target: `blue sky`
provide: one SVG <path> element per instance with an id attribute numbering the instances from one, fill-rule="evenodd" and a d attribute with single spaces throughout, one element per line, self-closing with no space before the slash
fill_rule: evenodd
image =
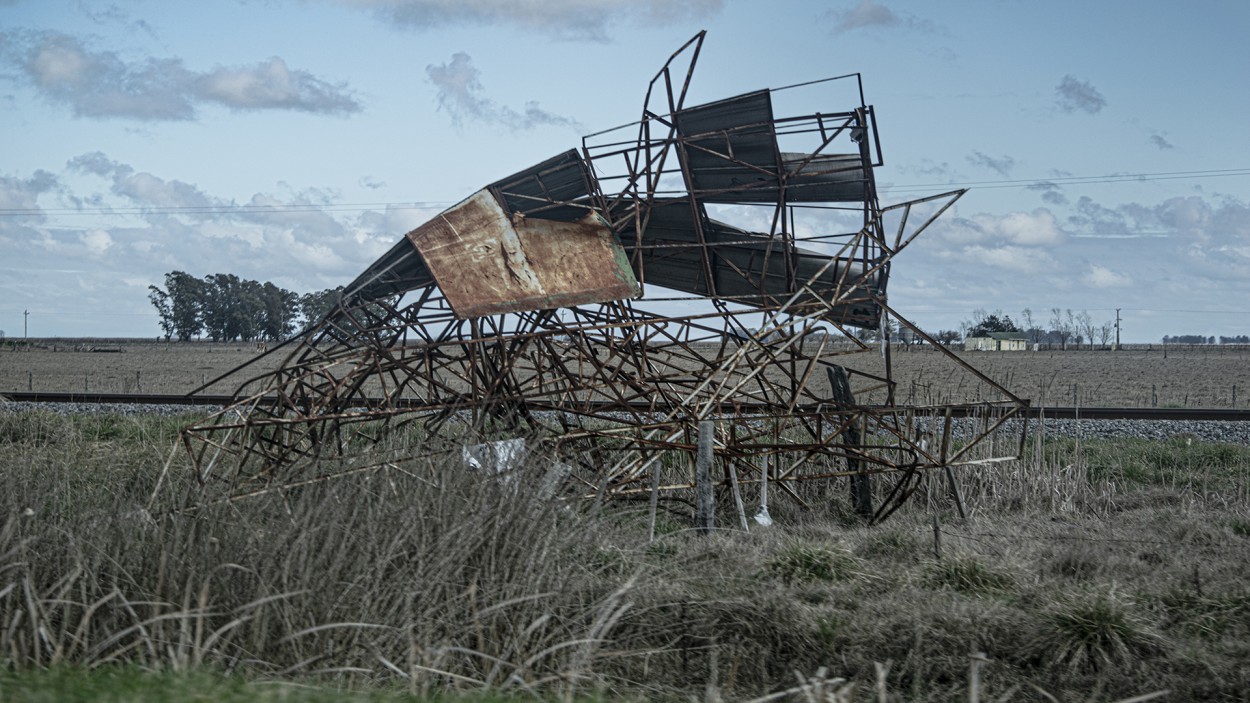
<path id="1" fill-rule="evenodd" d="M 591 0 L 258 0 L 214 3 L 0 0 L 0 329 L 20 337 L 26 309 L 32 336 L 156 336 L 159 329 L 145 290 L 169 271 L 237 274 L 304 292 L 346 283 L 407 231 L 484 185 L 580 143 L 580 136 L 637 119 L 647 82 L 671 52 L 702 28 L 709 31 L 690 93 L 694 103 L 851 72 L 862 72 L 867 100 L 877 111 L 886 165 L 877 174 L 885 204 L 965 185 L 973 189 L 894 263 L 891 304 L 926 329 L 952 328 L 979 308 L 1017 316 L 1027 306 L 1042 323 L 1054 307 L 1088 311 L 1098 323 L 1122 310 L 1125 340 L 1151 342 L 1166 334 L 1250 334 L 1250 108 L 1250 4 L 1240 0 L 1198 2 L 986 2 L 647 0 L 626 3 Z M 822 110 L 852 108 L 832 86 Z"/>

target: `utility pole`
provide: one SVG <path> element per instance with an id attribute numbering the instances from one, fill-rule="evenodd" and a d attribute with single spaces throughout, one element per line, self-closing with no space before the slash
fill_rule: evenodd
<path id="1" fill-rule="evenodd" d="M 28 318 L 30 313 L 28 309 L 24 311 L 24 339 L 28 338 Z"/>
<path id="2" fill-rule="evenodd" d="M 1120 308 L 1116 308 L 1116 318 L 1115 325 L 1116 337 L 1114 349 L 1117 352 L 1120 348 L 1120 324 L 1121 320 L 1120 315 Z"/>

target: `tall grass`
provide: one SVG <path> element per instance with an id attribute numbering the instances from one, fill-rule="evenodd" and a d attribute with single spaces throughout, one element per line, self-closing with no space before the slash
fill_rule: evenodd
<path id="1" fill-rule="evenodd" d="M 158 418 L 94 419 L 0 415 L 0 664 L 20 670 L 126 666 L 165 671 L 209 671 L 330 686 L 429 692 L 476 690 L 548 697 L 603 696 L 748 699 L 784 693 L 802 699 L 862 700 L 884 690 L 904 701 L 965 699 L 972 687 L 1030 701 L 1034 684 L 1061 697 L 1085 699 L 1096 688 L 1107 699 L 1171 687 L 1183 699 L 1245 696 L 1250 610 L 1242 577 L 1250 551 L 1250 508 L 1234 491 L 1248 473 L 1250 450 L 1208 450 L 1201 462 L 1184 464 L 1193 447 L 1165 445 L 1159 466 L 1206 467 L 1207 479 L 1158 484 L 1095 468 L 1115 447 L 1101 444 L 1040 446 L 1025 461 L 957 474 L 974 520 L 957 521 L 944 482 L 927 483 L 909 506 L 879 528 L 856 527 L 844 484 L 800 489 L 816 509 L 804 512 L 778 502 L 774 529 L 724 529 L 705 539 L 692 534 L 678 502 L 648 544 L 646 507 L 564 501 L 518 488 L 538 484 L 548 467 L 540 460 L 511 477 L 484 476 L 453 462 L 418 459 L 419 445 L 390 468 L 181 513 L 145 509 L 180 423 Z M 193 490 L 179 453 L 162 491 L 177 497 Z M 941 513 L 945 539 L 939 559 L 932 551 L 931 512 Z M 795 672 L 822 672 L 829 676 L 804 677 L 795 689 Z"/>
<path id="2" fill-rule="evenodd" d="M 205 665 L 272 674 L 316 674 L 366 678 L 397 677 L 420 689 L 427 686 L 510 688 L 586 686 L 601 670 L 611 632 L 631 606 L 629 580 L 600 579 L 593 566 L 599 542 L 595 521 L 555 502 L 541 503 L 505 483 L 471 475 L 458 466 L 412 464 L 387 473 L 272 494 L 232 504 L 215 504 L 192 513 L 149 514 L 142 508 L 161 456 L 139 456 L 139 466 L 111 466 L 91 427 L 67 425 L 48 433 L 49 417 L 7 418 L 6 490 L 0 504 L 0 654 L 13 666 L 98 665 L 122 661 L 150 668 L 181 670 Z"/>

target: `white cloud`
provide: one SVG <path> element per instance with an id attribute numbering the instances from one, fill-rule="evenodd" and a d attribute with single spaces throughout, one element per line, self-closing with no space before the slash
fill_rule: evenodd
<path id="1" fill-rule="evenodd" d="M 96 256 L 101 255 L 113 245 L 113 240 L 107 231 L 100 229 L 92 229 L 82 233 L 82 240 L 88 251 Z"/>
<path id="2" fill-rule="evenodd" d="M 1053 246 L 1063 243 L 1066 238 L 1053 213 L 1047 209 L 1039 208 L 1030 213 L 1016 212 L 1000 215 L 981 213 L 968 218 L 952 218 L 948 220 L 938 220 L 933 228 L 942 239 L 957 244 L 1008 244 L 1022 246 Z"/>
<path id="3" fill-rule="evenodd" d="M 198 94 L 207 99 L 237 110 L 285 109 L 323 114 L 349 114 L 360 109 L 359 104 L 352 98 L 343 84 L 332 84 L 318 78 L 306 71 L 291 71 L 283 59 L 274 56 L 267 61 L 249 67 L 221 68 L 200 77 L 197 82 Z"/>
<path id="4" fill-rule="evenodd" d="M 1033 248 L 1010 245 L 994 247 L 974 245 L 963 248 L 958 256 L 971 266 L 982 265 L 1025 273 L 1042 274 L 1053 272 L 1058 268 L 1058 263 L 1047 251 Z"/>
<path id="5" fill-rule="evenodd" d="M 937 27 L 931 22 L 911 15 L 898 13 L 888 7 L 873 0 L 860 0 L 855 6 L 845 10 L 832 12 L 836 21 L 834 31 L 840 33 L 873 28 L 906 28 L 933 32 Z"/>
<path id="6" fill-rule="evenodd" d="M 454 124 L 460 125 L 468 121 L 476 121 L 501 125 L 513 130 L 525 130 L 544 125 L 580 127 L 576 120 L 542 110 L 536 102 L 527 102 L 522 112 L 499 104 L 481 94 L 480 71 L 472 65 L 472 57 L 462 51 L 453 55 L 449 63 L 427 65 L 426 74 L 438 90 L 437 96 L 439 109 L 446 111 Z"/>
<path id="7" fill-rule="evenodd" d="M 5 223 L 16 223 L 43 220 L 43 211 L 38 202 L 39 196 L 55 190 L 60 186 L 56 176 L 48 171 L 38 170 L 29 178 L 24 179 L 4 176 L 0 176 L 0 210 L 6 211 L 7 215 L 0 218 L 0 227 Z"/>
<path id="8" fill-rule="evenodd" d="M 330 83 L 305 71 L 291 70 L 279 56 L 251 66 L 217 69 L 207 73 L 187 69 L 180 58 L 148 58 L 128 61 L 115 52 L 91 50 L 79 39 L 62 33 L 14 33 L 0 59 L 17 67 L 28 83 L 48 101 L 69 107 L 77 117 L 108 119 L 115 118 L 148 121 L 192 120 L 202 104 L 216 104 L 235 110 L 281 109 L 340 116 L 360 111 L 361 107 L 345 85 Z"/>
<path id="9" fill-rule="evenodd" d="M 341 4 L 370 11 L 379 18 L 398 27 L 423 30 L 451 26 L 479 26 L 506 25 L 549 34 L 561 39 L 608 41 L 610 27 L 626 22 L 648 26 L 666 26 L 684 19 L 704 19 L 719 13 L 724 0 L 636 0 L 632 2 L 621 2 L 614 0 L 548 0 L 521 2 L 500 2 L 496 0 L 337 0 Z"/>
<path id="10" fill-rule="evenodd" d="M 1084 281 L 1090 285 L 1097 288 L 1111 288 L 1126 287 L 1132 285 L 1133 281 L 1130 276 L 1114 271 L 1106 267 L 1096 264 L 1091 264 L 1088 271 L 1084 277 Z"/>
<path id="11" fill-rule="evenodd" d="M 1210 199 L 1198 196 L 1180 196 L 1169 198 L 1157 204 L 1146 204 L 1131 202 L 1109 207 L 1084 196 L 1078 200 L 1075 212 L 1067 218 L 1068 224 L 1084 234 L 1125 236 L 1162 235 L 1179 236 L 1190 240 L 1199 246 L 1217 246 L 1240 242 L 1250 242 L 1250 203 L 1229 197 Z"/>
<path id="12" fill-rule="evenodd" d="M 211 199 L 193 185 L 175 180 L 165 180 L 148 173 L 144 172 L 120 175 L 114 179 L 113 192 L 126 198 L 143 207 L 160 208 L 209 208 L 220 204 Z"/>
<path id="13" fill-rule="evenodd" d="M 994 223 L 1000 236 L 1015 244 L 1033 246 L 1053 246 L 1063 243 L 1065 238 L 1053 214 L 1047 209 L 1036 209 L 1032 213 L 1014 212 L 998 218 Z"/>
<path id="14" fill-rule="evenodd" d="M 48 89 L 55 90 L 61 86 L 77 86 L 84 83 L 88 78 L 89 60 L 79 47 L 66 42 L 53 40 L 46 43 L 35 50 L 29 60 L 27 68 L 32 78 L 39 84 Z"/>

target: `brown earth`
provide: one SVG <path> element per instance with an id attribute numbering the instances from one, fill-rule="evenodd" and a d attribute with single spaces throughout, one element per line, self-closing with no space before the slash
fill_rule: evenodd
<path id="1" fill-rule="evenodd" d="M 957 357 L 1021 397 L 1031 399 L 1034 404 L 1097 407 L 1232 407 L 1235 389 L 1237 407 L 1250 407 L 1250 351 L 1243 347 L 1225 348 L 1213 346 L 1121 351 L 957 352 Z M 254 364 L 231 378 L 205 389 L 207 393 L 231 393 L 241 382 L 274 368 L 283 360 L 285 349 L 262 357 L 253 343 L 162 343 L 145 340 L 94 342 L 46 340 L 25 348 L 11 346 L 0 348 L 0 391 L 33 391 L 181 394 L 253 360 Z M 904 404 L 995 399 L 1000 395 L 940 351 L 898 349 L 892 352 L 893 375 L 897 383 L 896 399 Z M 880 354 L 873 352 L 841 356 L 839 363 L 866 373 L 881 375 L 885 368 Z"/>

